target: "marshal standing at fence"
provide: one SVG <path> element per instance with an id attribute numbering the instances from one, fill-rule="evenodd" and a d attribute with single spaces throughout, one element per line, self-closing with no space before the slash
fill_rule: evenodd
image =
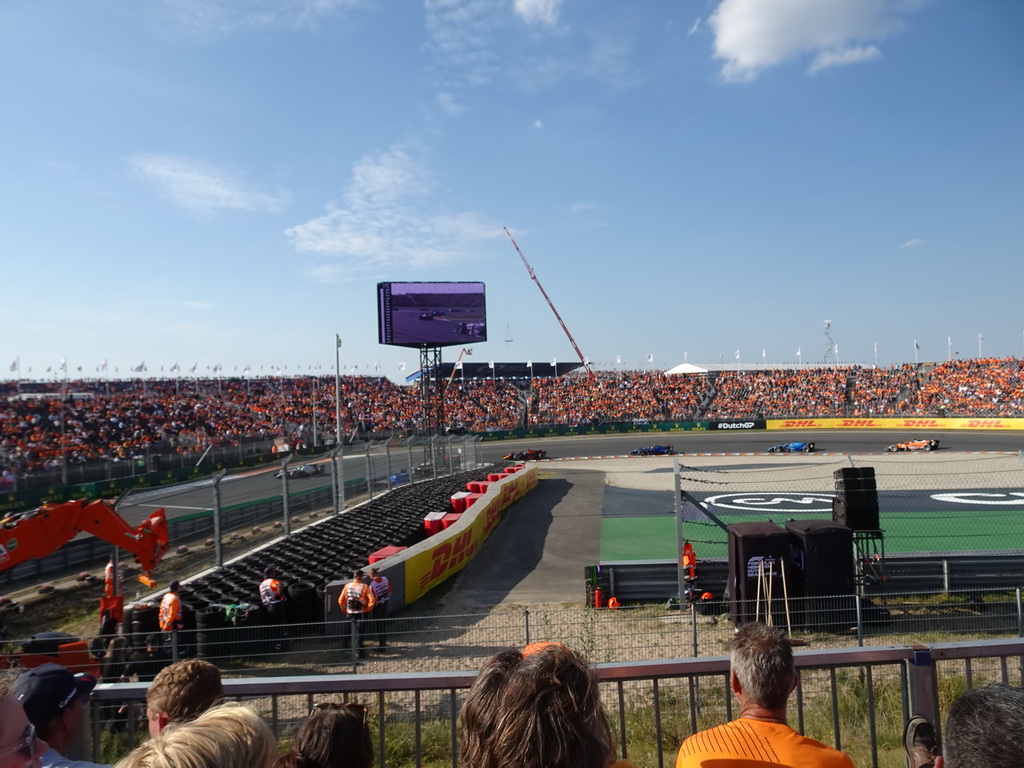
<path id="1" fill-rule="evenodd" d="M 800 734 L 789 726 L 786 719 L 787 699 L 798 683 L 791 645 L 784 632 L 780 629 L 753 622 L 742 626 L 734 636 L 731 649 L 731 686 L 740 703 L 740 716 L 735 720 L 693 735 L 684 741 L 678 754 L 676 768 L 708 768 L 726 765 L 762 765 L 779 764 L 796 768 L 853 768 L 854 764 L 846 754 Z"/>
<path id="2" fill-rule="evenodd" d="M 259 586 L 259 594 L 270 624 L 274 627 L 272 631 L 275 651 L 280 652 L 283 648 L 283 639 L 286 635 L 287 612 L 286 597 L 281 584 L 277 577 L 278 573 L 274 566 L 267 566 L 264 570 L 264 579 Z"/>
<path id="3" fill-rule="evenodd" d="M 382 653 L 387 644 L 386 634 L 389 599 L 393 589 L 387 577 L 381 574 L 379 568 L 372 566 L 369 570 L 370 581 L 369 585 L 374 594 L 375 602 L 372 614 L 373 633 L 378 642 L 377 652 Z"/>
<path id="4" fill-rule="evenodd" d="M 373 591 L 363 580 L 365 575 L 361 569 L 356 569 L 352 575 L 352 581 L 346 584 L 340 593 L 338 602 L 341 609 L 347 616 L 350 622 L 353 656 L 365 657 L 365 652 L 362 647 L 361 627 L 364 619 L 372 612 L 375 605 L 375 597 Z"/>

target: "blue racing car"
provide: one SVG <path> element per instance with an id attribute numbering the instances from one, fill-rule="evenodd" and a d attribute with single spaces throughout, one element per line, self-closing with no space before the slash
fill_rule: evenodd
<path id="1" fill-rule="evenodd" d="M 654 445 L 638 448 L 630 452 L 630 455 L 640 456 L 655 455 L 675 455 L 676 453 L 675 449 L 669 445 Z"/>
<path id="2" fill-rule="evenodd" d="M 815 451 L 815 444 L 812 442 L 789 442 L 767 448 L 769 453 L 810 452 Z"/>

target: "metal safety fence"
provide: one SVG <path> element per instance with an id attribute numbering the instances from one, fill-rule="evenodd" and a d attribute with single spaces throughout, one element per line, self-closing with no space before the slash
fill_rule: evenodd
<path id="1" fill-rule="evenodd" d="M 963 691 L 995 682 L 1021 686 L 1024 641 L 1017 639 L 910 646 L 906 645 L 826 650 L 799 650 L 795 656 L 801 682 L 790 699 L 789 722 L 796 730 L 847 752 L 858 766 L 904 767 L 902 727 L 911 714 L 923 714 L 939 726 L 951 702 Z M 226 696 L 246 702 L 267 720 L 280 740 L 288 742 L 316 703 L 327 701 L 356 701 L 368 706 L 377 764 L 382 768 L 458 765 L 458 714 L 476 671 L 434 672 L 225 679 Z M 617 754 L 641 766 L 672 766 L 680 743 L 694 732 L 725 722 L 737 715 L 729 687 L 727 655 L 596 664 L 602 699 L 617 739 Z M 145 683 L 101 684 L 92 695 L 92 758 L 109 764 L 124 755 L 145 737 Z"/>
<path id="2" fill-rule="evenodd" d="M 630 606 L 619 609 L 571 608 L 498 610 L 487 613 L 408 613 L 388 618 L 268 624 L 262 606 L 240 604 L 192 616 L 187 628 L 174 633 L 160 633 L 155 621 L 155 608 L 147 612 L 149 621 L 136 619 L 122 629 L 126 639 L 124 654 L 109 655 L 97 662 L 99 669 L 128 669 L 127 675 L 146 679 L 174 660 L 191 657 L 208 659 L 229 675 L 281 675 L 445 672 L 476 667 L 499 650 L 547 641 L 561 642 L 584 654 L 591 662 L 618 663 L 726 654 L 736 625 L 728 606 L 708 606 L 680 611 L 666 606 Z M 786 628 L 798 647 L 839 649 L 888 643 L 929 642 L 1024 637 L 1024 601 L 1021 588 L 1006 593 L 896 594 L 866 599 L 856 595 L 793 599 L 786 605 L 765 605 L 741 619 L 766 621 Z M 39 640 L 11 640 L 12 647 L 42 651 Z M 110 638 L 99 638 L 100 649 L 108 647 Z"/>

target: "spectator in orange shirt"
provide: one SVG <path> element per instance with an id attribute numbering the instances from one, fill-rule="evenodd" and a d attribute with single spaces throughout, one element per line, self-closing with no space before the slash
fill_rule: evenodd
<path id="1" fill-rule="evenodd" d="M 727 723 L 692 735 L 683 742 L 677 757 L 676 768 L 711 768 L 728 764 L 759 765 L 779 764 L 796 768 L 853 768 L 853 762 L 846 754 L 800 734 L 787 724 L 787 698 L 799 683 L 789 640 L 781 629 L 753 621 L 739 628 L 733 638 L 731 652 L 731 686 L 740 703 L 739 717 Z"/>

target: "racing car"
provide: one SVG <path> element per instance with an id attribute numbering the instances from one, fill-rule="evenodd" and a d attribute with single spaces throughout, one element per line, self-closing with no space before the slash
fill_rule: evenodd
<path id="1" fill-rule="evenodd" d="M 322 465 L 316 464 L 304 464 L 296 466 L 288 466 L 287 471 L 288 479 L 299 479 L 323 474 L 324 470 Z M 280 470 L 273 476 L 281 480 L 284 470 Z"/>
<path id="2" fill-rule="evenodd" d="M 670 445 L 653 445 L 637 448 L 630 452 L 630 455 L 640 456 L 657 455 L 675 455 L 676 453 L 675 449 Z"/>
<path id="3" fill-rule="evenodd" d="M 546 450 L 540 449 L 527 449 L 529 450 L 518 452 L 511 452 L 503 457 L 504 460 L 517 461 L 534 461 L 546 458 Z"/>
<path id="4" fill-rule="evenodd" d="M 812 442 L 800 442 L 798 441 L 785 443 L 767 448 L 769 453 L 813 452 L 815 449 L 815 444 Z"/>
<path id="5" fill-rule="evenodd" d="M 940 442 L 936 439 L 926 439 L 924 440 L 913 440 L 897 443 L 889 446 L 884 450 L 887 452 L 923 451 L 930 451 L 938 449 Z"/>

